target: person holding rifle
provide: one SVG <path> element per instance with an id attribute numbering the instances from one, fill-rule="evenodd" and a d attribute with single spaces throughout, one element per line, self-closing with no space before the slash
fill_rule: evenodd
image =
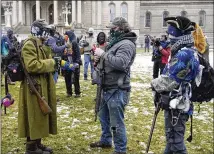
<path id="1" fill-rule="evenodd" d="M 53 72 L 57 70 L 58 63 L 52 58 L 51 54 L 52 52 L 50 47 L 45 45 L 46 40 L 50 34 L 50 27 L 44 19 L 38 19 L 32 23 L 31 28 L 31 35 L 26 39 L 22 48 L 21 57 L 23 61 L 25 73 L 27 72 L 28 76 L 25 75 L 24 79 L 21 83 L 20 88 L 19 100 L 18 113 L 18 137 L 22 138 L 26 138 L 26 154 L 49 154 L 53 152 L 51 148 L 44 146 L 41 142 L 42 138 L 47 137 L 51 134 L 57 134 L 57 127 L 56 104 L 56 92 L 55 85 L 53 77 Z M 46 102 L 45 107 L 43 103 Z M 45 109 L 48 107 L 48 110 Z"/>
<path id="2" fill-rule="evenodd" d="M 131 31 L 129 24 L 125 18 L 121 17 L 116 17 L 108 28 L 110 28 L 110 32 L 111 38 L 109 43 L 106 48 L 106 52 L 100 48 L 96 48 L 94 54 L 94 61 L 102 65 L 102 70 L 100 70 L 101 75 L 98 81 L 100 82 L 101 94 L 99 113 L 99 117 L 101 125 L 102 130 L 102 134 L 100 140 L 96 142 L 90 144 L 90 148 L 95 148 L 99 147 L 104 148 L 112 148 L 112 139 L 114 143 L 114 154 L 126 154 L 127 147 L 127 143 L 126 130 L 124 120 L 124 113 L 125 107 L 129 102 L 130 88 L 130 68 L 133 63 L 136 53 L 136 46 L 135 42 L 137 38 L 136 34 Z"/>

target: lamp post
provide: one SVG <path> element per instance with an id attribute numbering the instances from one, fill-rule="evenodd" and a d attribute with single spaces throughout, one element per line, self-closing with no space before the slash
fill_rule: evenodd
<path id="1" fill-rule="evenodd" d="M 12 8 L 12 2 L 5 2 L 3 3 L 2 1 L 2 5 L 5 11 L 5 19 L 6 17 L 5 23 L 5 27 L 11 27 L 11 22 Z"/>
<path id="2" fill-rule="evenodd" d="M 62 11 L 63 9 L 62 14 L 66 15 L 65 16 L 65 26 L 69 26 L 68 19 L 68 14 L 71 14 L 71 3 L 68 3 L 66 0 L 65 5 L 62 5 Z"/>

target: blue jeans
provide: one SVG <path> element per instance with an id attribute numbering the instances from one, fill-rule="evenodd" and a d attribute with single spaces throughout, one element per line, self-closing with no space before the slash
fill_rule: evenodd
<path id="1" fill-rule="evenodd" d="M 149 43 L 145 43 L 145 53 L 147 48 L 148 53 L 149 52 L 150 44 Z"/>
<path id="2" fill-rule="evenodd" d="M 53 74 L 53 77 L 56 85 L 58 78 L 58 71 L 54 71 L 56 72 Z"/>
<path id="3" fill-rule="evenodd" d="M 179 120 L 175 126 L 172 125 L 171 120 L 172 122 L 172 117 L 171 110 L 165 110 L 164 112 L 165 124 L 165 128 L 166 142 L 166 147 L 164 153 L 165 154 L 187 154 L 187 152 L 186 147 L 184 142 L 184 138 L 186 123 L 188 119 L 188 114 L 180 114 Z M 175 115 L 177 114 L 173 112 L 173 115 Z"/>
<path id="4" fill-rule="evenodd" d="M 88 70 L 88 66 L 90 62 L 91 70 L 91 75 L 93 73 L 94 69 L 94 67 L 93 62 L 91 58 L 91 54 L 84 54 L 84 78 L 88 79 L 87 78 L 88 74 L 87 76 Z"/>
<path id="5" fill-rule="evenodd" d="M 102 129 L 102 133 L 100 141 L 101 143 L 109 145 L 112 145 L 112 136 L 115 147 L 115 152 L 126 152 L 127 141 L 125 124 L 124 123 L 124 110 L 129 101 L 129 94 L 126 90 L 122 90 L 112 89 L 107 91 L 103 92 L 99 115 Z"/>

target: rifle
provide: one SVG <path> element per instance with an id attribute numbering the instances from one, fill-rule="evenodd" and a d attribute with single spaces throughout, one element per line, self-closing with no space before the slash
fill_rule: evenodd
<path id="1" fill-rule="evenodd" d="M 104 76 L 105 71 L 104 70 L 104 58 L 102 62 L 102 60 L 100 60 L 100 70 L 99 74 L 100 78 L 100 81 L 97 85 L 97 94 L 95 108 L 95 123 L 97 119 L 97 115 L 99 111 L 100 106 L 102 99 L 101 100 L 103 88 Z"/>
<path id="2" fill-rule="evenodd" d="M 155 107 L 155 111 L 153 119 L 152 126 L 151 128 L 149 137 L 146 149 L 146 154 L 148 154 L 149 149 L 153 133 L 157 117 L 157 116 L 159 112 L 161 107 L 160 104 L 161 103 L 159 97 L 160 97 L 158 93 L 156 92 L 154 93 L 156 93 L 154 97 L 155 97 L 154 100 Z"/>
<path id="3" fill-rule="evenodd" d="M 52 112 L 52 110 L 49 106 L 47 102 L 46 103 L 45 98 L 43 95 L 41 98 L 41 96 L 36 88 L 37 84 L 32 78 L 27 71 L 24 64 L 23 58 L 21 56 L 21 52 L 20 55 L 19 54 L 21 65 L 22 63 L 24 73 L 27 80 L 27 83 L 30 89 L 30 92 L 33 94 L 35 94 L 38 100 L 39 105 L 41 110 L 44 116 L 45 115 L 46 115 Z M 31 42 L 32 40 L 37 49 L 36 50 L 38 51 L 37 45 L 35 44 L 34 40 L 31 39 Z"/>

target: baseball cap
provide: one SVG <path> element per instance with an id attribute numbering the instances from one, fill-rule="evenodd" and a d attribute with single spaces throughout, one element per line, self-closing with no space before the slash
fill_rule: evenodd
<path id="1" fill-rule="evenodd" d="M 125 29 L 126 28 L 130 29 L 129 23 L 128 23 L 126 19 L 122 17 L 116 17 L 109 26 L 106 26 L 106 28 L 110 28 L 119 27 L 121 29 Z"/>

